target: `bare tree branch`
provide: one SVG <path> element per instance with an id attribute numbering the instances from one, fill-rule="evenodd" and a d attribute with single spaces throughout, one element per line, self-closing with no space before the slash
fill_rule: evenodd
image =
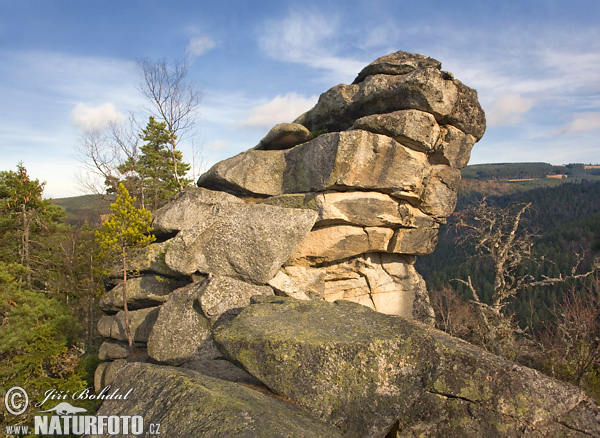
<path id="1" fill-rule="evenodd" d="M 187 80 L 188 66 L 185 60 L 179 60 L 169 65 L 165 59 L 154 61 L 146 59 L 139 62 L 143 76 L 143 81 L 140 87 L 142 94 L 147 98 L 150 105 L 147 111 L 156 116 L 167 124 L 167 127 L 171 134 L 170 143 L 176 178 L 181 191 L 183 187 L 181 180 L 182 175 L 178 174 L 175 152 L 181 139 L 193 129 L 196 123 L 195 119 L 201 96 L 195 85 Z"/>

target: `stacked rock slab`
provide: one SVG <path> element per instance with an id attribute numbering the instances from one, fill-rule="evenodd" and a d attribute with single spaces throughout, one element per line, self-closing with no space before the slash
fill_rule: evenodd
<path id="1" fill-rule="evenodd" d="M 198 187 L 184 190 L 156 213 L 153 225 L 158 241 L 133 256 L 130 267 L 135 274 L 127 289 L 130 326 L 136 353 L 130 357 L 126 341 L 121 272 L 115 267 L 100 305 L 105 312 L 97 328 L 106 339 L 98 353 L 103 362 L 96 371 L 96 391 L 110 384 L 132 395 L 126 400 L 105 400 L 98 415 L 143 415 L 145 423 L 161 423 L 161 435 L 176 438 L 194 436 L 305 437 L 478 436 L 599 436 L 600 410 L 582 391 L 501 359 L 431 328 L 432 312 L 423 280 L 414 267 L 415 258 L 434 251 L 438 229 L 455 207 L 460 169 L 467 164 L 472 146 L 484 134 L 485 119 L 474 92 L 442 70 L 439 61 L 399 51 L 379 59 L 364 69 L 352 85 L 340 85 L 324 93 L 315 107 L 291 123 L 276 125 L 256 147 L 215 165 L 198 180 Z"/>
<path id="2" fill-rule="evenodd" d="M 216 190 L 223 190 L 240 197 L 251 197 L 264 204 L 314 210 L 318 215 L 315 226 L 269 283 L 278 294 L 302 298 L 322 298 L 328 301 L 343 299 L 357 302 L 383 313 L 408 317 L 431 323 L 433 316 L 424 282 L 414 267 L 415 257 L 431 253 L 436 246 L 439 227 L 455 208 L 460 171 L 468 162 L 471 149 L 485 131 L 485 118 L 475 92 L 442 70 L 440 62 L 419 55 L 399 52 L 378 59 L 363 70 L 352 85 L 338 85 L 322 95 L 314 108 L 297 118 L 294 123 L 277 125 L 256 147 L 215 165 L 197 181 L 199 186 Z"/>
<path id="3" fill-rule="evenodd" d="M 473 144 L 484 134 L 485 120 L 475 92 L 441 70 L 440 62 L 415 54 L 399 52 L 380 58 L 365 68 L 352 85 L 339 85 L 322 94 L 316 106 L 293 122 L 276 125 L 256 147 L 219 163 L 198 179 L 198 188 L 185 190 L 155 214 L 154 230 L 160 240 L 135 256 L 130 269 L 139 275 L 128 282 L 128 304 L 137 360 L 196 368 L 199 362 L 222 359 L 210 337 L 211 324 L 224 312 L 247 305 L 250 296 L 276 294 L 302 299 L 334 301 L 342 299 L 357 302 L 380 312 L 432 323 L 433 315 L 424 280 L 413 267 L 417 256 L 429 254 L 435 249 L 439 227 L 455 207 L 460 169 L 467 164 Z M 111 368 L 127 357 L 121 273 L 115 268 L 110 283 L 112 287 L 99 301 L 105 313 L 98 325 L 99 334 L 107 338 L 99 353 L 106 362 L 97 371 L 97 387 L 107 382 L 114 373 Z M 210 294 L 213 305 L 210 309 L 204 304 Z"/>
<path id="4" fill-rule="evenodd" d="M 116 268 L 111 274 L 113 287 L 100 298 L 100 306 L 105 312 L 98 324 L 98 332 L 107 339 L 100 348 L 100 359 L 105 361 L 96 371 L 96 390 L 110 384 L 116 371 L 126 361 L 146 361 L 196 370 L 219 378 L 256 382 L 252 377 L 226 360 L 216 348 L 211 336 L 211 326 L 222 314 L 246 307 L 253 295 L 273 295 L 273 289 L 266 284 L 276 273 L 311 229 L 317 216 L 313 211 L 249 203 L 227 193 L 199 188 L 191 188 L 174 197 L 171 202 L 157 212 L 154 219 L 154 231 L 160 241 L 138 252 L 131 260 L 130 269 L 138 275 L 128 281 L 127 293 L 131 334 L 135 343 L 135 357 L 130 357 L 126 341 L 122 282 L 115 280 L 122 274 Z"/>

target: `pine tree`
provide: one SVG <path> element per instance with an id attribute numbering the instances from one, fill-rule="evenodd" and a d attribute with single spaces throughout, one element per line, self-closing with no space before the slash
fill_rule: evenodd
<path id="1" fill-rule="evenodd" d="M 192 181 L 182 176 L 190 170 L 190 164 L 183 162 L 182 152 L 178 150 L 170 151 L 170 142 L 174 134 L 170 132 L 165 122 L 157 122 L 155 118 L 151 116 L 147 125 L 139 136 L 146 143 L 140 147 L 140 153 L 135 161 L 131 158 L 121 165 L 118 170 L 123 174 L 128 174 L 127 185 L 131 190 L 135 190 L 139 197 L 140 205 L 149 207 L 152 211 L 156 211 L 162 203 L 180 190 L 180 184 L 187 186 Z"/>
<path id="2" fill-rule="evenodd" d="M 151 223 L 152 217 L 150 212 L 144 208 L 136 208 L 134 204 L 137 198 L 131 197 L 122 182 L 118 188 L 116 202 L 110 205 L 112 212 L 96 234 L 96 240 L 100 247 L 103 259 L 120 260 L 123 277 L 123 297 L 126 332 L 130 353 L 133 353 L 133 340 L 131 334 L 127 301 L 127 288 L 128 260 L 133 250 L 145 247 L 156 239 L 151 233 Z"/>
<path id="3" fill-rule="evenodd" d="M 0 211 L 2 215 L 3 229 L 8 230 L 18 230 L 20 243 L 19 248 L 19 263 L 27 268 L 26 279 L 26 286 L 31 290 L 32 282 L 32 270 L 30 252 L 30 235 L 33 226 L 41 224 L 45 221 L 51 220 L 54 211 L 51 207 L 49 201 L 41 200 L 45 183 L 40 183 L 38 179 L 32 180 L 22 162 L 17 165 L 17 171 L 0 171 Z"/>

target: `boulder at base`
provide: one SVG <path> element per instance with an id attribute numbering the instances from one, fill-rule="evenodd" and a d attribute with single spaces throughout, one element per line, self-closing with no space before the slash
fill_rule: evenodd
<path id="1" fill-rule="evenodd" d="M 133 390 L 127 400 L 106 400 L 97 414 L 108 416 L 143 415 L 145 428 L 151 423 L 160 425 L 160 436 L 171 438 L 210 437 L 221 438 L 228 437 L 245 438 L 309 437 L 332 438 L 342 436 L 334 427 L 310 416 L 298 406 L 241 385 L 216 379 L 190 370 L 140 363 L 130 363 L 119 369 L 113 383 L 113 387 L 119 388 L 121 393 Z"/>
<path id="2" fill-rule="evenodd" d="M 284 297 L 259 298 L 232 320 L 223 323 L 215 329 L 214 338 L 220 349 L 231 359 L 237 361 L 273 391 L 296 402 L 327 422 L 340 428 L 343 434 L 350 437 L 382 437 L 398 427 L 398 436 L 519 436 L 523 435 L 562 436 L 577 432 L 596 436 L 600 435 L 600 410 L 583 391 L 493 355 L 423 324 L 396 316 L 385 315 L 351 302 L 302 301 Z"/>

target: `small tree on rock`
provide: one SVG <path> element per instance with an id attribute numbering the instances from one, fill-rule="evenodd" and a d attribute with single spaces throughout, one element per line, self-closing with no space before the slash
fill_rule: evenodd
<path id="1" fill-rule="evenodd" d="M 146 246 L 155 240 L 155 236 L 151 234 L 151 225 L 152 217 L 150 211 L 143 208 L 137 208 L 133 205 L 137 199 L 131 197 L 122 182 L 118 187 L 116 202 L 110 205 L 112 212 L 96 234 L 96 240 L 101 249 L 102 257 L 115 260 L 120 262 L 123 278 L 123 302 L 125 318 L 125 327 L 130 353 L 133 354 L 133 341 L 131 333 L 127 300 L 127 286 L 128 264 L 132 251 Z"/>

